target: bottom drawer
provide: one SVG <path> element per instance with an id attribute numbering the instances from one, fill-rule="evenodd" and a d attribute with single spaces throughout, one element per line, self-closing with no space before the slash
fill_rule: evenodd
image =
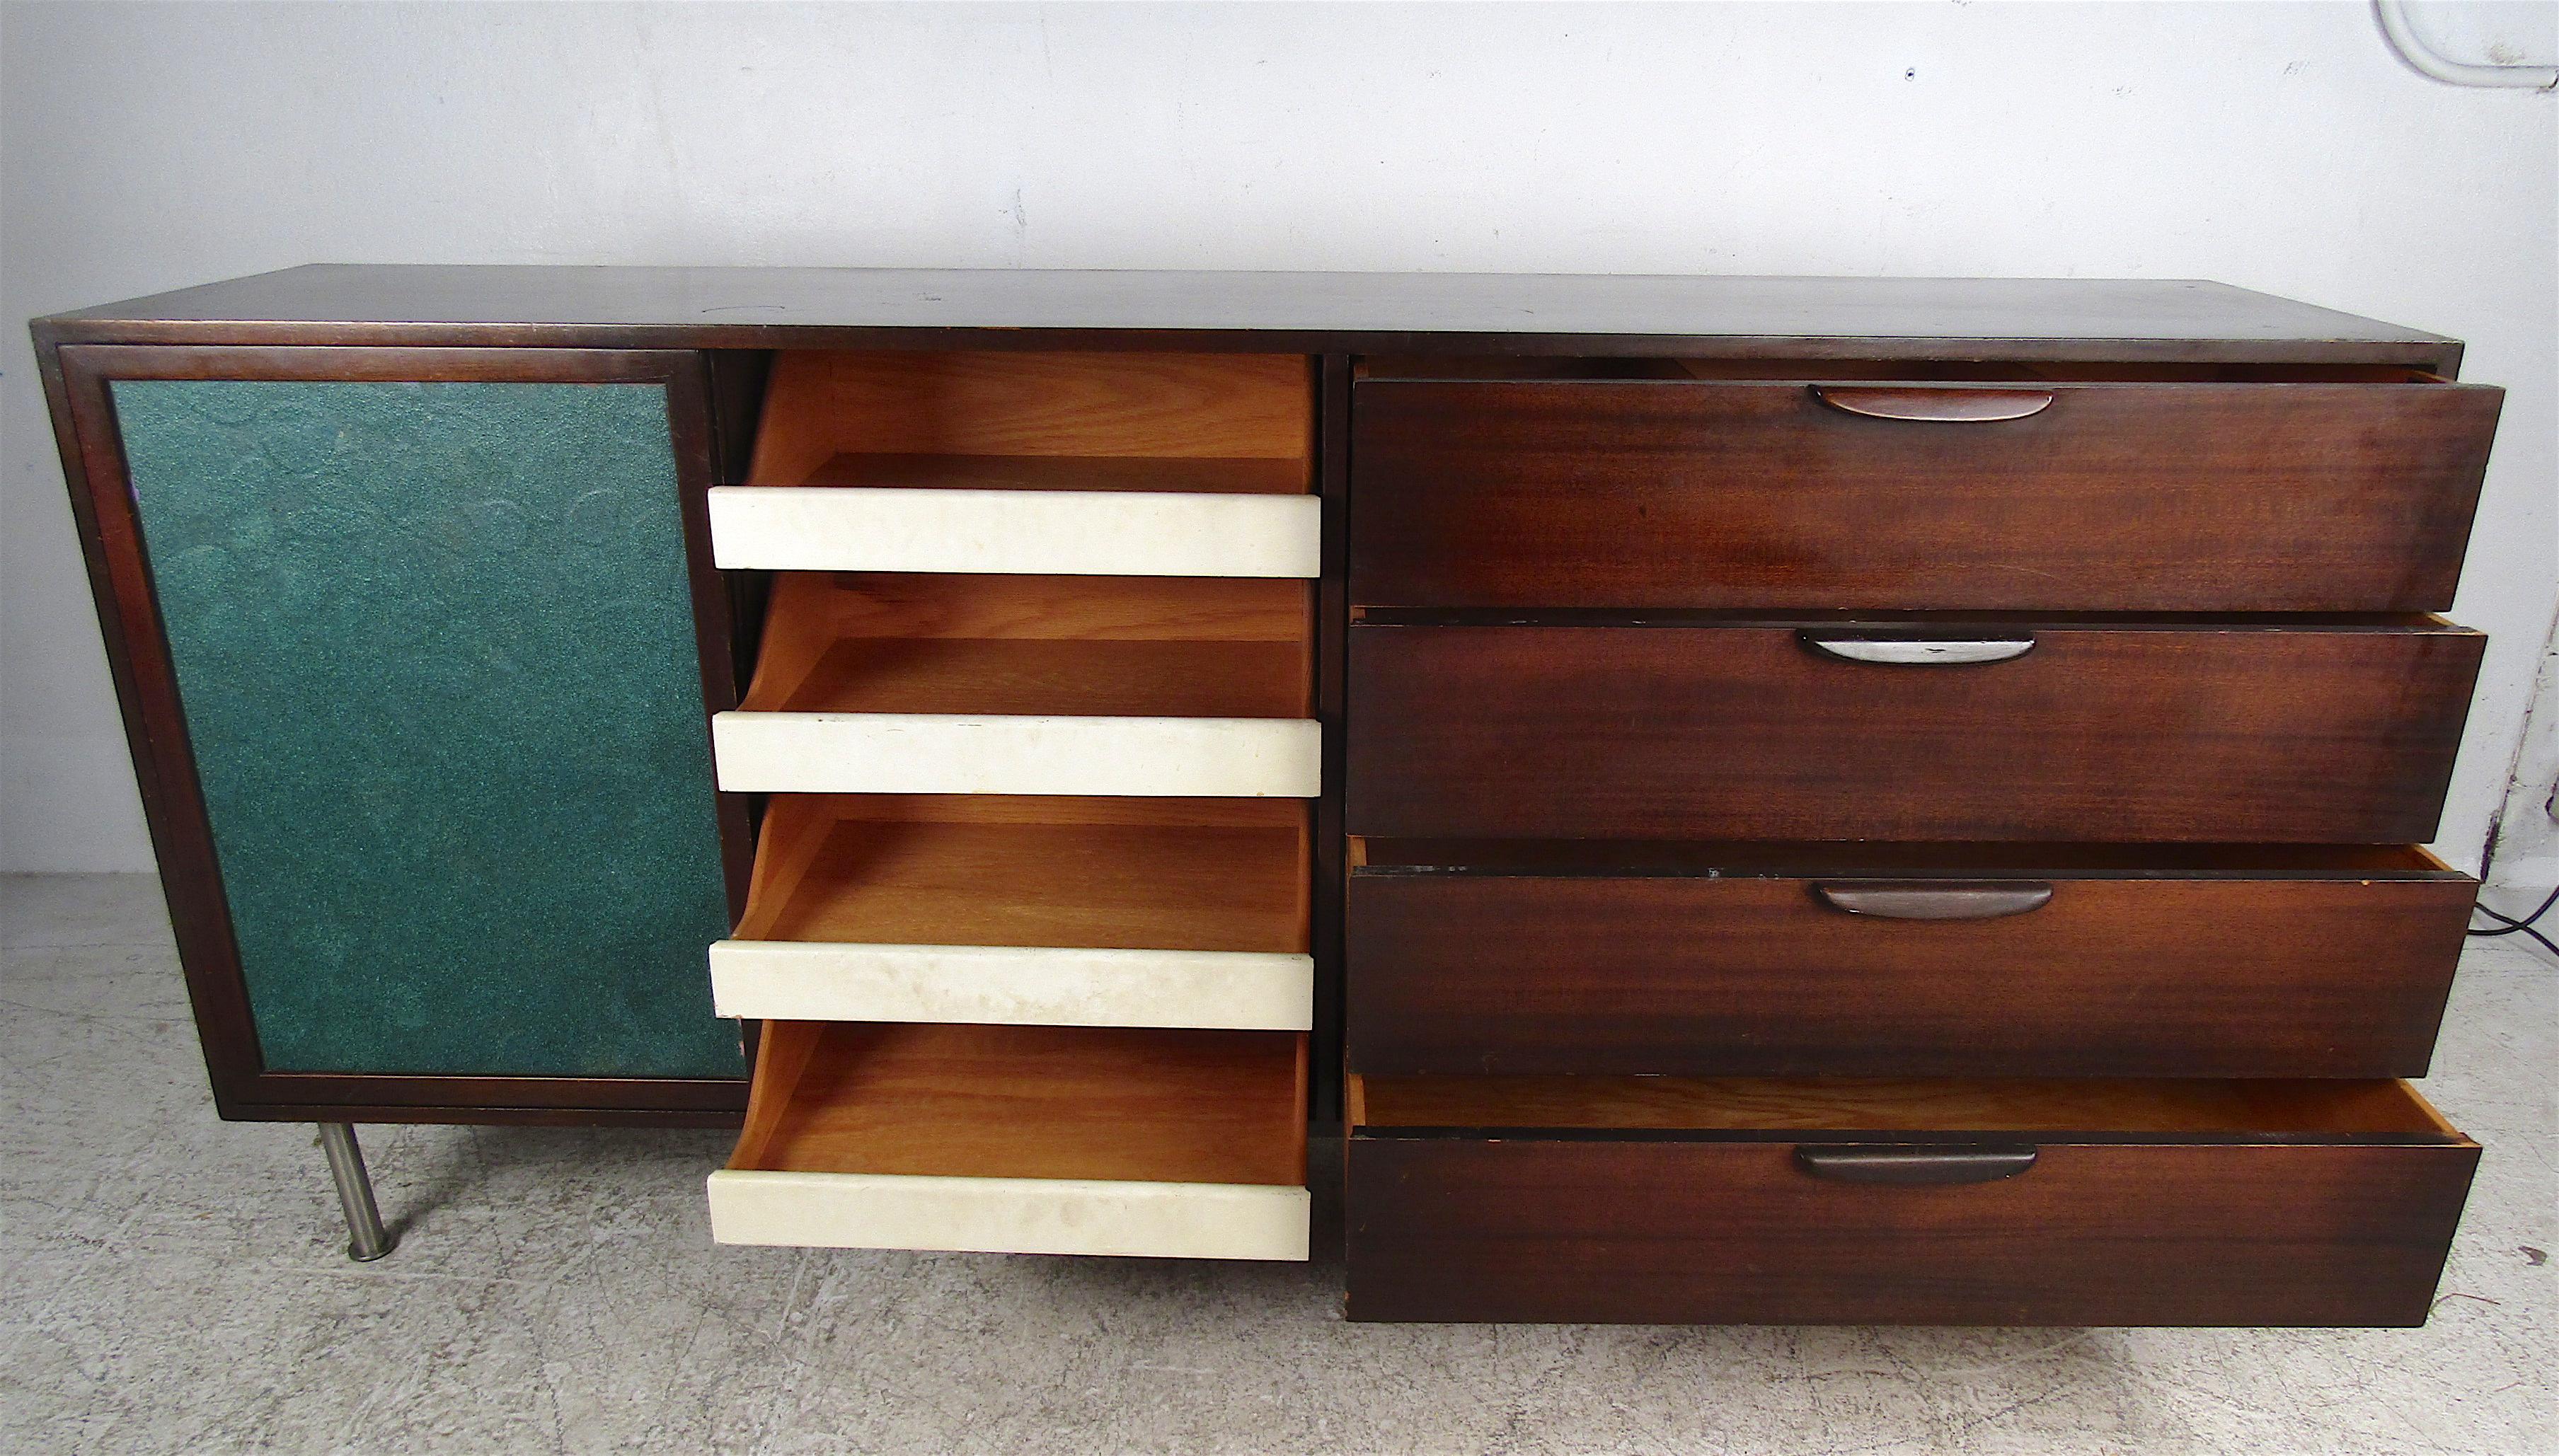
<path id="1" fill-rule="evenodd" d="M 1365 1320 L 2065 1325 L 2414 1325 L 2424 1323 L 2480 1151 L 2402 1082 L 1898 1082 L 1584 1077 L 1352 1078 L 1348 1149 L 1349 1317 Z"/>
<path id="2" fill-rule="evenodd" d="M 871 1024 L 765 1022 L 746 1126 L 729 1166 L 709 1176 L 713 1237 L 727 1243 L 1300 1260 L 1308 1255 L 1308 1197 L 1304 1187 L 1305 1037 L 1297 1033 L 993 1025 Z"/>

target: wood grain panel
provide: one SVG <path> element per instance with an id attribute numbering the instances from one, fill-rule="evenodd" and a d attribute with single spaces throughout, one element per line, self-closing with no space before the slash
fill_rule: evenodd
<path id="1" fill-rule="evenodd" d="M 1353 872 L 1347 904 L 1351 1066 L 1368 1073 L 1561 1073 L 2235 1077 L 2424 1076 L 2461 947 L 2477 882 L 2441 868 L 2370 879 L 2342 863 L 2321 878 L 2205 878 L 2181 873 L 2176 850 L 2153 849 L 2155 874 L 2078 879 L 2055 867 L 2039 879 L 2027 845 L 1992 884 L 2050 884 L 2051 902 L 2030 913 L 1973 921 L 1892 920 L 1846 914 L 1823 903 L 1815 888 L 1878 882 L 1856 849 L 1828 849 L 1833 868 L 1777 877 L 1710 866 L 1692 874 Z M 1934 883 L 1971 883 L 1940 869 Z"/>
<path id="2" fill-rule="evenodd" d="M 1888 666 L 1832 659 L 1807 650 L 1792 624 L 1615 627 L 1353 626 L 1349 658 L 1348 831 L 1357 834 L 1460 837 L 2419 842 L 2433 837 L 2484 639 L 2425 618 L 2388 624 L 2238 627 L 2009 623 L 1992 628 L 1944 628 L 1955 636 L 2031 631 L 2036 647 L 2014 660 L 1958 666 Z"/>
<path id="3" fill-rule="evenodd" d="M 1689 607 L 2151 611 L 2436 611 L 2451 605 L 2501 398 L 2497 388 L 2427 383 L 2070 383 L 2010 390 L 2051 401 L 2026 418 L 1945 422 L 1871 418 L 1829 405 L 1800 381 L 1363 381 L 1354 392 L 1356 519 L 1350 585 L 1354 603 L 1445 607 Z"/>
<path id="4" fill-rule="evenodd" d="M 309 265 L 38 320 L 39 343 L 513 345 L 712 349 L 1247 349 L 1369 354 L 1435 348 L 1462 354 L 1659 355 L 1768 358 L 2390 362 L 2450 373 L 2462 355 L 2457 341 L 2215 282 L 2162 279 L 1970 279 L 1099 270 Z"/>
<path id="5" fill-rule="evenodd" d="M 969 1025 L 878 1025 L 770 1021 L 766 1030 L 745 1129 L 729 1166 L 740 1169 L 962 1177 L 1085 1179 L 1302 1186 L 1304 1182 L 1303 1035 L 1278 1032 Z"/>
<path id="6" fill-rule="evenodd" d="M 730 1165 L 709 1177 L 713 1237 L 722 1242 L 1187 1257 L 1305 1259 L 1308 1199 L 1304 1189 L 1306 1051 L 1302 1033 L 1013 1026 L 860 1025 L 767 1021 L 747 1122 Z"/>
<path id="7" fill-rule="evenodd" d="M 1348 1149 L 1349 1317 L 1361 1320 L 1611 1321 L 1665 1323 L 2117 1325 L 2415 1325 L 2424 1322 L 2478 1157 L 2475 1144 L 2308 1145 L 2046 1144 L 2022 1176 L 1965 1186 L 1899 1187 L 1845 1183 L 1810 1176 L 1786 1143 L 1355 1138 Z"/>
<path id="8" fill-rule="evenodd" d="M 771 801 L 748 908 L 735 933 L 741 941 L 1302 952 L 1308 949 L 1307 808 L 1297 801 L 783 795 Z"/>
<path id="9" fill-rule="evenodd" d="M 1307 582 L 1282 580 L 785 573 L 776 580 L 755 678 L 739 711 L 717 715 L 712 729 L 720 786 L 734 792 L 1314 797 L 1320 790 L 1321 730 L 1313 713 L 1312 593 Z"/>
<path id="10" fill-rule="evenodd" d="M 1306 489 L 1312 438 L 1313 380 L 1308 360 L 1298 356 L 1242 354 L 987 352 L 849 352 L 795 349 L 777 357 L 748 485 L 801 485 L 845 454 L 1277 459 L 1296 463 L 1296 490 Z"/>
<path id="11" fill-rule="evenodd" d="M 2458 1139 L 2453 1127 L 2408 1084 L 2386 1080 L 2006 1078 L 1945 1079 L 1598 1076 L 1355 1076 L 1361 1105 L 1358 1126 L 1380 1134 L 1395 1129 L 1501 1131 L 1805 1133 L 1858 1138 L 1878 1132 L 2064 1135 L 2099 1131 L 2108 1135 L 2167 1134 L 2219 1141 L 2311 1136 Z"/>
<path id="12" fill-rule="evenodd" d="M 846 453 L 831 457 L 800 484 L 847 488 L 1280 495 L 1306 494 L 1305 466 L 1293 458 Z"/>
<path id="13" fill-rule="evenodd" d="M 777 576 L 755 679 L 740 706 L 746 711 L 907 712 L 1077 715 L 1302 717 L 1311 714 L 1312 646 L 1310 589 L 1300 581 L 794 572 Z"/>

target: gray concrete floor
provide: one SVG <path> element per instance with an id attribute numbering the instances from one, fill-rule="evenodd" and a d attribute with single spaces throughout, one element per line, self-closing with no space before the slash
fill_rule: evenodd
<path id="1" fill-rule="evenodd" d="M 308 1126 L 221 1123 L 213 1114 L 154 879 L 95 876 L 0 879 L 0 1448 L 51 1451 L 1146 1451 L 2000 1453 L 2539 1453 L 2559 1450 L 2552 1376 L 2559 1359 L 2553 1137 L 2559 972 L 2508 943 L 2474 943 L 2426 1092 L 2488 1149 L 2430 1325 L 2418 1331 L 2007 1331 L 1346 1325 L 1339 1317 L 1338 1224 L 1320 1216 L 1312 1266 L 717 1248 L 707 1238 L 701 1177 L 726 1151 L 718 1133 L 422 1127 L 365 1129 L 385 1213 L 405 1241 L 383 1262 L 354 1266 Z"/>

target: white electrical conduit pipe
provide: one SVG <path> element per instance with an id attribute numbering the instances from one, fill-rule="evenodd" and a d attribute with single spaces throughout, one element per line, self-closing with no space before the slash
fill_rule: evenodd
<path id="1" fill-rule="evenodd" d="M 2408 16 L 2406 0 L 2374 0 L 2376 13 L 2386 38 L 2403 61 L 2426 76 L 2461 86 L 2529 88 L 2547 90 L 2559 86 L 2559 67 L 2520 65 L 2479 65 L 2451 61 L 2434 51 L 2416 32 Z"/>

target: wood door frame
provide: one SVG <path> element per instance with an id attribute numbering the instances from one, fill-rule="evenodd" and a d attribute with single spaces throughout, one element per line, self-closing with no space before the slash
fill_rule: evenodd
<path id="1" fill-rule="evenodd" d="M 702 732 L 708 752 L 708 715 L 734 706 L 738 695 L 725 584 L 711 562 L 705 494 L 714 474 L 709 371 L 700 354 L 684 350 L 130 345 L 64 345 L 40 329 L 37 352 L 103 639 L 218 1110 L 225 1119 L 734 1126 L 743 1118 L 746 1079 L 609 1078 L 289 1073 L 264 1065 L 108 386 L 126 379 L 292 381 L 646 383 L 666 389 L 705 710 Z M 732 921 L 741 912 L 754 850 L 748 802 L 740 796 L 717 795 L 722 863 Z"/>

